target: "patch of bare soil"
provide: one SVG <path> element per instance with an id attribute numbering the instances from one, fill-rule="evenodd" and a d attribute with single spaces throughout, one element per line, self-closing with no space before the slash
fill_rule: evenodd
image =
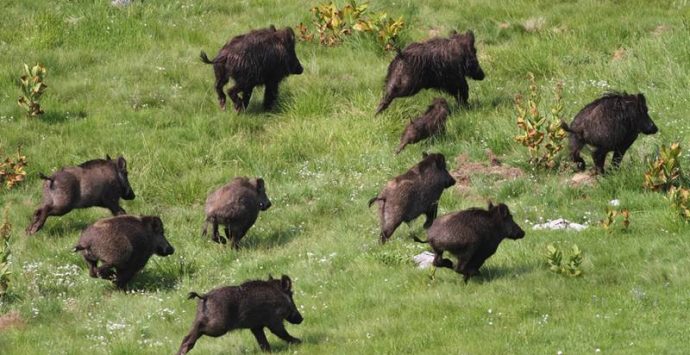
<path id="1" fill-rule="evenodd" d="M 20 328 L 24 326 L 25 323 L 17 311 L 13 311 L 6 314 L 0 316 L 0 331 L 1 331 L 13 328 Z"/>
<path id="2" fill-rule="evenodd" d="M 576 174 L 570 179 L 569 183 L 572 187 L 591 186 L 596 183 L 597 175 L 591 172 L 581 172 Z"/>
<path id="3" fill-rule="evenodd" d="M 490 175 L 498 177 L 500 181 L 510 181 L 524 176 L 524 172 L 518 168 L 504 165 L 490 149 L 486 149 L 487 162 L 471 162 L 466 154 L 462 154 L 456 159 L 457 167 L 451 174 L 457 181 L 456 186 L 461 192 L 466 193 L 472 188 L 472 177 L 479 175 Z"/>

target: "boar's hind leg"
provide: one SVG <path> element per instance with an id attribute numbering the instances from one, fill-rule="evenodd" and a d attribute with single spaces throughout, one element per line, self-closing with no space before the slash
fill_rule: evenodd
<path id="1" fill-rule="evenodd" d="M 396 96 L 394 96 L 390 94 L 386 94 L 379 104 L 378 106 L 375 114 L 377 115 L 388 108 L 392 101 Z"/>
<path id="2" fill-rule="evenodd" d="M 595 167 L 595 171 L 600 174 L 604 174 L 604 165 L 607 153 L 609 152 L 602 148 L 598 148 L 592 152 L 592 156 L 594 163 Z"/>
<path id="3" fill-rule="evenodd" d="M 226 111 L 226 96 L 223 91 L 223 87 L 228 83 L 229 79 L 228 75 L 226 75 L 224 68 L 221 66 L 214 66 L 214 70 L 216 78 L 215 87 L 218 98 L 219 103 L 221 110 Z"/>
<path id="4" fill-rule="evenodd" d="M 572 132 L 569 143 L 571 154 L 571 158 L 573 162 L 575 162 L 578 171 L 584 171 L 586 166 L 584 161 L 580 155 L 580 152 L 584 145 L 583 141 L 572 135 Z"/>
<path id="5" fill-rule="evenodd" d="M 397 228 L 401 223 L 401 221 L 395 220 L 395 221 L 384 223 L 380 236 L 381 238 L 380 240 L 381 244 L 385 244 L 392 235 Z"/>
<path id="6" fill-rule="evenodd" d="M 225 244 L 226 240 L 221 238 L 219 231 L 219 224 L 216 218 L 212 218 L 212 227 L 213 231 L 212 240 L 217 243 Z"/>
<path id="7" fill-rule="evenodd" d="M 186 336 L 184 338 L 180 348 L 177 354 L 180 355 L 184 355 L 193 348 L 196 342 L 202 335 L 199 329 L 199 323 L 195 322 L 193 327 L 189 334 Z"/>
<path id="8" fill-rule="evenodd" d="M 433 266 L 438 267 L 453 268 L 453 264 L 451 260 L 442 257 L 443 253 L 443 250 L 438 251 L 434 250 L 435 254 L 433 262 Z"/>
<path id="9" fill-rule="evenodd" d="M 32 221 L 26 230 L 26 234 L 29 235 L 33 234 L 39 231 L 43 226 L 48 216 L 48 211 L 50 208 L 49 206 L 45 206 L 34 211 Z"/>
<path id="10" fill-rule="evenodd" d="M 271 349 L 264 332 L 263 327 L 255 327 L 257 328 L 252 328 L 251 330 L 260 346 L 262 350 L 263 351 L 270 352 Z"/>
<path id="11" fill-rule="evenodd" d="M 277 322 L 279 323 L 269 325 L 268 327 L 271 332 L 285 341 L 292 344 L 296 344 L 301 343 L 301 340 L 290 335 L 287 331 L 282 323 L 283 322 Z"/>

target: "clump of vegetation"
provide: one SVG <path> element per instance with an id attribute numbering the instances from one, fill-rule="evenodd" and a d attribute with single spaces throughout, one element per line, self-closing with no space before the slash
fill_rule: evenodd
<path id="1" fill-rule="evenodd" d="M 0 227 L 0 297 L 4 296 L 9 289 L 11 272 L 9 270 L 9 258 L 11 254 L 9 241 L 12 227 L 8 219 L 8 207 L 6 207 L 3 214 L 3 221 Z"/>
<path id="2" fill-rule="evenodd" d="M 47 86 L 44 82 L 44 79 L 47 71 L 43 65 L 38 64 L 30 68 L 27 64 L 24 64 L 24 73 L 20 78 L 20 84 L 23 95 L 19 97 L 18 102 L 19 106 L 25 109 L 28 115 L 32 117 L 38 116 L 44 113 L 44 112 L 40 106 L 40 99 Z"/>
<path id="3" fill-rule="evenodd" d="M 686 220 L 690 220 L 690 189 L 688 189 L 681 187 L 672 186 L 668 191 L 666 196 L 669 201 L 676 211 Z"/>
<path id="4" fill-rule="evenodd" d="M 628 209 L 622 209 L 620 210 L 611 208 L 607 208 L 607 213 L 605 219 L 601 221 L 602 227 L 609 232 L 613 232 L 619 225 L 621 230 L 626 231 L 628 230 L 630 223 L 630 213 Z"/>
<path id="5" fill-rule="evenodd" d="M 529 163 L 538 168 L 553 169 L 558 167 L 557 155 L 563 150 L 563 141 L 567 133 L 561 127 L 563 116 L 563 105 L 562 101 L 563 83 L 559 80 L 554 89 L 554 99 L 548 114 L 544 114 L 541 105 L 541 95 L 533 74 L 529 72 L 528 76 L 529 84 L 529 92 L 526 102 L 522 95 L 517 95 L 515 99 L 515 107 L 517 114 L 516 120 L 520 133 L 514 137 L 515 141 L 528 148 L 529 156 Z"/>
<path id="6" fill-rule="evenodd" d="M 13 158 L 8 156 L 2 161 L 0 161 L 0 184 L 4 184 L 7 189 L 11 189 L 15 185 L 23 181 L 26 175 L 26 171 L 24 169 L 27 164 L 25 156 L 21 154 L 21 149 L 18 147 L 16 157 Z M 0 157 L 4 156 L 1 149 L 0 151 Z"/>
<path id="7" fill-rule="evenodd" d="M 655 191 L 667 191 L 672 187 L 680 187 L 683 181 L 683 176 L 680 164 L 681 148 L 679 143 L 672 143 L 668 149 L 665 145 L 661 145 L 657 158 L 649 163 L 649 167 L 644 176 L 644 181 L 643 186 L 647 189 Z"/>
<path id="8" fill-rule="evenodd" d="M 345 38 L 356 32 L 373 35 L 378 44 L 385 50 L 394 50 L 396 42 L 405 25 L 403 17 L 396 19 L 392 18 L 386 12 L 367 13 L 369 6 L 367 2 L 359 4 L 352 0 L 340 9 L 334 2 L 321 4 L 311 8 L 313 28 L 310 30 L 304 23 L 300 23 L 297 27 L 300 39 L 304 41 L 318 40 L 321 45 L 328 46 L 335 46 L 341 44 Z"/>
<path id="9" fill-rule="evenodd" d="M 581 267 L 582 261 L 582 252 L 574 243 L 569 256 L 568 254 L 567 261 L 565 260 L 563 251 L 558 247 L 552 244 L 547 245 L 545 256 L 547 264 L 550 270 L 556 273 L 577 278 L 583 274 Z"/>

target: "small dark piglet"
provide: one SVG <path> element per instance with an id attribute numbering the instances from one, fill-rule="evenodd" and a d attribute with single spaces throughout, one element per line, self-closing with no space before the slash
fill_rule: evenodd
<path id="1" fill-rule="evenodd" d="M 385 110 L 395 98 L 415 95 L 422 89 L 432 88 L 444 91 L 453 96 L 460 105 L 467 105 L 469 88 L 465 76 L 478 80 L 483 80 L 485 75 L 478 62 L 475 45 L 475 38 L 473 32 L 469 31 L 462 35 L 453 30 L 448 38 L 434 38 L 424 42 L 411 44 L 397 54 L 388 68 L 385 87 L 385 94 L 377 109 L 376 115 Z"/>
<path id="2" fill-rule="evenodd" d="M 445 129 L 445 123 L 449 114 L 449 107 L 447 101 L 442 98 L 436 98 L 428 108 L 426 112 L 421 116 L 410 122 L 405 129 L 401 137 L 399 146 L 396 151 L 397 155 L 409 144 L 413 144 L 437 134 L 442 133 Z"/>
<path id="3" fill-rule="evenodd" d="M 423 159 L 404 174 L 398 176 L 388 182 L 381 193 L 369 201 L 370 207 L 374 202 L 378 203 L 381 228 L 380 240 L 383 244 L 390 238 L 399 225 L 403 222 L 410 222 L 422 214 L 426 214 L 426 220 L 423 228 L 429 228 L 437 214 L 438 202 L 443 190 L 455 184 L 455 180 L 450 175 L 447 169 L 445 158 L 442 154 L 431 154 L 423 153 Z"/>
<path id="4" fill-rule="evenodd" d="M 128 180 L 127 161 L 121 156 L 113 160 L 107 155 L 105 159 L 97 159 L 88 161 L 76 167 L 66 167 L 50 176 L 40 175 L 43 180 L 43 201 L 41 206 L 35 210 L 30 225 L 25 229 L 28 235 L 38 232 L 43 226 L 48 216 L 61 216 L 76 208 L 84 208 L 96 206 L 109 209 L 114 216 L 127 213 L 119 206 L 119 199 L 131 200 L 136 198 Z"/>
<path id="5" fill-rule="evenodd" d="M 429 243 L 435 254 L 433 265 L 437 267 L 453 268 L 452 260 L 442 258 L 445 250 L 457 256 L 458 261 L 453 270 L 463 275 L 465 283 L 471 277 L 479 274 L 479 269 L 490 256 L 494 254 L 502 240 L 506 238 L 515 239 L 522 239 L 526 234 L 514 221 L 508 208 L 505 204 L 493 205 L 489 203 L 488 210 L 473 208 L 439 217 L 427 230 L 428 240 L 423 241 L 415 237 L 415 241 L 423 243 Z"/>
<path id="6" fill-rule="evenodd" d="M 644 94 L 630 95 L 623 93 L 609 93 L 585 106 L 575 117 L 569 126 L 563 121 L 561 127 L 569 133 L 571 158 L 576 163 L 577 169 L 581 171 L 585 169 L 585 162 L 580 156 L 580 152 L 585 144 L 593 146 L 592 156 L 596 172 L 603 173 L 606 156 L 608 152 L 613 152 L 613 166 L 618 167 L 625 153 L 636 139 L 639 133 L 654 134 L 658 132 L 658 128 L 649 116 Z"/>
<path id="7" fill-rule="evenodd" d="M 216 81 L 215 87 L 221 109 L 225 111 L 226 103 L 226 97 L 222 89 L 231 77 L 235 81 L 235 85 L 228 90 L 228 94 L 233 102 L 235 110 L 239 112 L 247 108 L 254 88 L 259 85 L 265 85 L 265 91 L 263 104 L 265 109 L 271 109 L 277 97 L 279 84 L 285 77 L 293 74 L 297 75 L 303 73 L 303 68 L 296 55 L 295 48 L 295 35 L 293 30 L 288 27 L 278 31 L 273 25 L 268 28 L 256 30 L 232 38 L 219 52 L 213 60 L 209 60 L 206 54 L 202 51 L 200 56 L 204 63 L 213 64 Z"/>
<path id="8" fill-rule="evenodd" d="M 244 177 L 236 177 L 230 182 L 210 194 L 206 200 L 205 209 L 206 219 L 203 229 L 202 236 L 207 236 L 208 223 L 212 224 L 213 232 L 212 241 L 225 244 L 230 239 L 233 248 L 238 249 L 240 241 L 255 222 L 260 211 L 265 211 L 272 205 L 266 194 L 264 179 L 259 178 L 251 179 Z M 225 239 L 221 238 L 218 228 L 221 224 L 225 226 Z"/>
<path id="9" fill-rule="evenodd" d="M 174 249 L 165 237 L 163 223 L 159 217 L 151 216 L 143 216 L 139 217 L 126 215 L 101 219 L 82 232 L 79 242 L 74 248 L 74 252 L 80 252 L 89 267 L 89 276 L 110 279 L 115 274 L 114 282 L 119 289 L 125 289 L 126 285 L 135 274 L 144 267 L 150 257 L 154 254 L 161 256 L 167 256 L 174 253 Z"/>
<path id="10" fill-rule="evenodd" d="M 218 337 L 236 329 L 250 329 L 258 342 L 263 351 L 270 351 L 270 346 L 263 331 L 266 326 L 271 332 L 287 342 L 292 344 L 301 343 L 300 339 L 291 336 L 284 327 L 283 319 L 293 324 L 301 324 L 303 318 L 294 303 L 291 279 L 284 274 L 279 281 L 269 276 L 269 281 L 255 280 L 245 282 L 238 286 L 230 286 L 217 288 L 201 296 L 195 292 L 189 293 L 189 299 L 199 298 L 196 316 L 189 334 L 185 336 L 178 352 L 180 355 L 185 354 L 193 348 L 197 340 L 203 335 Z"/>

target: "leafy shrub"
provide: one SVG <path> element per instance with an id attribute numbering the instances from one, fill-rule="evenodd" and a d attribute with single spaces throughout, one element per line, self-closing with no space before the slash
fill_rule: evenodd
<path id="1" fill-rule="evenodd" d="M 583 273 L 581 269 L 582 257 L 581 251 L 577 245 L 573 244 L 572 251 L 568 257 L 566 262 L 564 264 L 564 255 L 562 250 L 553 244 L 547 245 L 545 255 L 547 264 L 552 272 L 573 277 L 579 277 Z"/>
<path id="2" fill-rule="evenodd" d="M 679 143 L 672 143 L 668 148 L 664 145 L 661 146 L 656 159 L 649 163 L 649 167 L 644 176 L 644 181 L 643 186 L 647 189 L 655 191 L 666 191 L 673 187 L 680 187 L 683 181 L 683 176 L 680 164 L 681 148 Z"/>
<path id="3" fill-rule="evenodd" d="M 563 116 L 563 105 L 562 101 L 563 83 L 559 81 L 554 89 L 554 101 L 550 108 L 548 115 L 542 113 L 543 108 L 540 108 L 541 96 L 533 74 L 529 72 L 528 76 L 529 84 L 529 94 L 526 103 L 522 95 L 517 95 L 515 99 L 515 107 L 517 114 L 516 120 L 520 133 L 514 137 L 515 141 L 528 148 L 529 156 L 529 163 L 538 168 L 552 169 L 558 167 L 557 155 L 563 148 L 562 142 L 567 133 L 560 127 Z"/>
<path id="4" fill-rule="evenodd" d="M 369 7 L 368 3 L 357 4 L 355 0 L 350 0 L 346 5 L 340 8 L 333 2 L 320 4 L 310 9 L 312 16 L 313 30 L 309 29 L 304 23 L 300 23 L 297 27 L 299 33 L 298 37 L 304 41 L 318 40 L 321 45 L 328 46 L 335 46 L 341 44 L 345 38 L 356 32 L 373 35 L 378 44 L 385 50 L 393 50 L 398 37 L 405 26 L 404 18 L 394 19 L 384 12 L 372 13 L 370 17 L 367 12 Z"/>
<path id="5" fill-rule="evenodd" d="M 683 188 L 681 187 L 671 186 L 667 193 L 667 198 L 671 203 L 671 204 L 685 220 L 690 220 L 690 189 Z"/>
<path id="6" fill-rule="evenodd" d="M 604 229 L 610 232 L 612 232 L 617 226 L 621 226 L 621 230 L 627 231 L 630 224 L 630 213 L 628 209 L 623 209 L 619 210 L 617 209 L 607 208 L 607 214 L 605 219 L 601 221 L 601 224 Z"/>
<path id="7" fill-rule="evenodd" d="M 0 297 L 6 294 L 9 288 L 11 272 L 9 270 L 9 259 L 11 252 L 9 242 L 12 226 L 9 222 L 8 217 L 8 207 L 6 207 L 3 214 L 3 221 L 0 227 Z"/>
<path id="8" fill-rule="evenodd" d="M 0 184 L 4 183 L 7 189 L 11 189 L 15 185 L 23 181 L 26 175 L 24 168 L 27 164 L 25 156 L 21 154 L 21 149 L 18 148 L 16 158 L 8 157 L 3 160 L 5 161 L 0 161 Z M 0 160 L 3 155 L 0 149 Z"/>
<path id="9" fill-rule="evenodd" d="M 26 64 L 24 64 L 24 74 L 20 78 L 20 84 L 23 94 L 18 100 L 19 106 L 25 109 L 28 115 L 34 117 L 44 113 L 40 106 L 40 98 L 47 87 L 48 86 L 43 82 L 46 74 L 46 69 L 43 65 L 39 64 L 31 68 Z"/>

